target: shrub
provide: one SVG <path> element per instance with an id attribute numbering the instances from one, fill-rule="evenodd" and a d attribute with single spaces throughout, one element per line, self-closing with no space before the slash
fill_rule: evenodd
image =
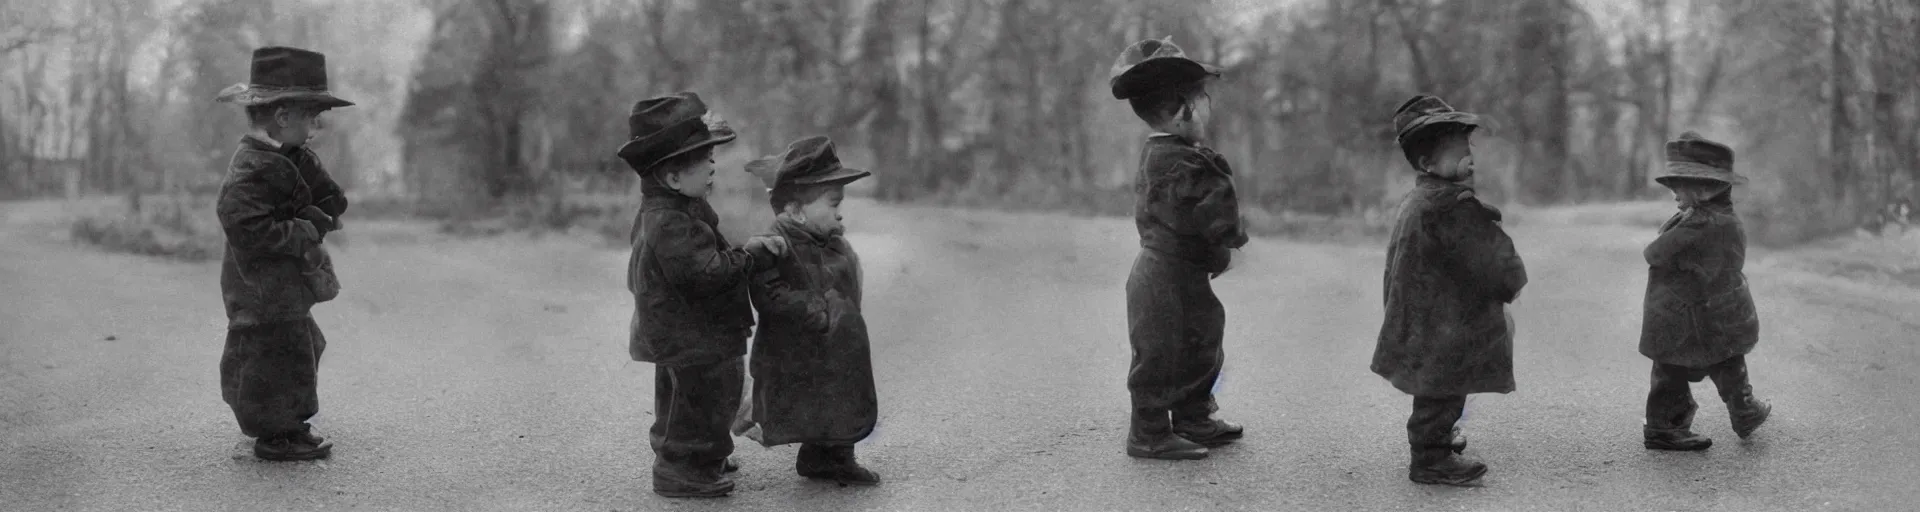
<path id="1" fill-rule="evenodd" d="M 224 240 L 211 209 L 211 201 L 198 201 L 191 198 L 165 198 L 158 200 L 147 200 L 136 213 L 124 204 L 95 213 L 79 216 L 69 227 L 72 240 L 101 247 L 110 251 L 161 257 L 186 261 L 205 261 L 219 258 L 224 249 Z"/>

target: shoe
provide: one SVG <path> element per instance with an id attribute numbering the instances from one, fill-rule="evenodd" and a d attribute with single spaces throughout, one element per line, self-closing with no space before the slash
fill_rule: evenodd
<path id="1" fill-rule="evenodd" d="M 1744 394 L 1735 400 L 1728 403 L 1734 432 L 1742 439 L 1746 439 L 1769 418 L 1771 409 L 1771 405 L 1755 398 L 1750 394 Z"/>
<path id="2" fill-rule="evenodd" d="M 850 445 L 834 446 L 803 445 L 795 463 L 796 473 L 809 479 L 832 480 L 842 485 L 876 485 L 880 483 L 880 477 L 874 472 L 860 466 L 857 461 L 854 447 Z"/>
<path id="3" fill-rule="evenodd" d="M 1709 449 L 1713 444 L 1710 438 L 1694 433 L 1687 429 L 1658 429 L 1646 427 L 1643 435 L 1645 448 L 1657 450 L 1676 451 L 1699 451 Z"/>
<path id="4" fill-rule="evenodd" d="M 1485 464 L 1460 457 L 1451 453 L 1451 447 L 1443 445 L 1432 449 L 1418 450 L 1413 463 L 1409 465 L 1409 480 L 1420 484 L 1439 485 L 1467 486 L 1480 479 L 1488 470 Z"/>
<path id="5" fill-rule="evenodd" d="M 1243 438 L 1244 428 L 1240 425 L 1217 419 L 1210 419 L 1206 422 L 1195 424 L 1176 424 L 1173 431 L 1179 436 L 1202 446 L 1210 448 L 1226 445 Z"/>
<path id="6" fill-rule="evenodd" d="M 728 457 L 725 461 L 723 467 L 723 473 L 729 473 L 738 472 L 742 466 L 732 457 Z"/>
<path id="7" fill-rule="evenodd" d="M 301 461 L 323 459 L 330 456 L 332 442 L 322 440 L 316 443 L 310 442 L 307 435 L 297 434 L 295 435 L 256 440 L 253 450 L 256 457 L 264 460 L 275 461 Z"/>
<path id="8" fill-rule="evenodd" d="M 663 480 L 657 473 L 654 480 L 654 492 L 658 495 L 671 498 L 714 498 L 728 496 L 735 488 L 735 483 L 731 478 L 725 477 L 710 483 L 696 483 L 671 481 Z"/>
<path id="9" fill-rule="evenodd" d="M 1130 436 L 1127 442 L 1126 451 L 1127 455 L 1138 458 L 1166 460 L 1197 460 L 1207 458 L 1210 450 L 1205 446 L 1177 435 L 1166 435 L 1158 439 L 1149 440 Z"/>
<path id="10" fill-rule="evenodd" d="M 1458 454 L 1463 453 L 1467 446 L 1467 441 L 1461 429 L 1457 426 L 1452 429 L 1449 435 L 1447 445 L 1453 453 Z"/>
<path id="11" fill-rule="evenodd" d="M 843 485 L 860 485 L 865 486 L 878 485 L 881 480 L 878 474 L 855 463 L 850 463 L 825 467 L 809 467 L 797 468 L 797 473 L 805 478 L 824 480 L 832 480 Z"/>
<path id="12" fill-rule="evenodd" d="M 309 444 L 316 445 L 328 444 L 325 439 L 309 431 L 297 434 L 295 438 Z"/>

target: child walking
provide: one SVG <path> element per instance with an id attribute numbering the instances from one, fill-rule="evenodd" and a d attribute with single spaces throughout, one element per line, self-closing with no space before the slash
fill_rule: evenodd
<path id="1" fill-rule="evenodd" d="M 650 445 L 656 456 L 653 472 L 653 492 L 667 497 L 718 497 L 731 493 L 735 484 L 725 473 L 738 469 L 729 457 L 734 449 L 727 425 L 741 398 L 746 340 L 755 322 L 747 292 L 748 279 L 755 271 L 771 267 L 784 250 L 784 241 L 756 236 L 739 249 L 731 246 L 717 230 L 718 216 L 705 199 L 712 189 L 712 149 L 738 137 L 711 115 L 697 94 L 684 93 L 638 101 L 629 115 L 631 139 L 617 153 L 641 176 L 643 200 L 635 221 L 627 284 L 635 299 L 629 348 L 634 361 L 655 363 L 655 421 L 650 431 Z"/>
<path id="2" fill-rule="evenodd" d="M 1740 221 L 1732 207 L 1732 185 L 1748 181 L 1733 171 L 1734 154 L 1730 148 L 1689 131 L 1666 145 L 1667 170 L 1655 181 L 1671 189 L 1681 210 L 1660 227 L 1660 235 L 1642 254 L 1650 267 L 1639 351 L 1654 362 L 1643 436 L 1647 449 L 1685 451 L 1706 450 L 1713 441 L 1689 430 L 1696 408 L 1689 384 L 1711 377 L 1729 411 L 1734 432 L 1744 440 L 1769 417 L 1771 405 L 1754 398 L 1744 358 L 1757 344 L 1759 333 L 1758 315 L 1743 273 L 1745 240 Z"/>
<path id="3" fill-rule="evenodd" d="M 1131 424 L 1125 444 L 1126 453 L 1132 457 L 1175 460 L 1206 458 L 1208 450 L 1242 438 L 1244 427 L 1213 417 L 1218 408 L 1212 391 L 1223 366 L 1224 307 L 1212 291 L 1209 281 L 1230 269 L 1231 253 L 1249 240 L 1240 221 L 1231 168 L 1222 157 L 1204 144 L 1211 105 L 1205 86 L 1221 69 L 1189 59 L 1168 39 L 1140 41 L 1125 49 L 1112 68 L 1110 84 L 1115 99 L 1127 100 L 1138 117 L 1155 131 L 1145 142 L 1135 180 L 1135 219 L 1142 246 L 1126 285 L 1129 331 L 1132 356 L 1128 380 L 1132 409 Z"/>
<path id="4" fill-rule="evenodd" d="M 340 292 L 331 261 L 322 245 L 325 235 L 339 228 L 338 218 L 348 207 L 343 191 L 307 146 L 322 112 L 355 104 L 329 94 L 324 54 L 295 48 L 267 47 L 253 51 L 250 81 L 224 89 L 216 100 L 244 106 L 250 127 L 231 160 L 215 207 L 226 238 L 220 282 L 229 325 L 220 366 L 222 397 L 231 408 L 243 433 L 255 439 L 254 454 L 261 459 L 282 461 L 327 458 L 334 443 L 314 434 L 307 421 L 318 413 L 317 368 L 327 342 L 310 313 L 315 304 L 333 299 Z"/>
<path id="5" fill-rule="evenodd" d="M 782 158 L 757 160 L 747 167 L 768 186 L 776 217 L 771 232 L 789 242 L 789 252 L 778 264 L 757 272 L 749 287 L 761 324 L 754 337 L 751 359 L 752 399 L 734 431 L 756 430 L 755 440 L 768 447 L 801 442 L 795 469 L 803 477 L 857 485 L 876 485 L 881 477 L 856 463 L 854 444 L 871 434 L 877 422 L 877 401 L 868 335 L 861 312 L 862 274 L 858 256 L 843 235 L 841 205 L 846 184 L 871 175 L 868 171 L 843 167 L 828 137 L 811 137 L 791 143 Z"/>
<path id="6" fill-rule="evenodd" d="M 1474 172 L 1470 136 L 1479 124 L 1478 115 L 1455 110 L 1436 97 L 1423 95 L 1412 98 L 1397 109 L 1393 119 L 1403 153 L 1418 175 L 1416 183 L 1402 201 L 1389 244 L 1384 279 L 1385 314 L 1370 369 L 1389 381 L 1394 387 L 1414 397 L 1407 429 L 1411 452 L 1409 479 L 1422 484 L 1468 485 L 1486 473 L 1486 465 L 1455 456 L 1466 448 L 1454 427 L 1463 412 L 1466 395 L 1474 393 L 1507 393 L 1515 390 L 1512 359 L 1513 323 L 1504 306 L 1515 300 L 1527 281 L 1525 268 L 1510 239 L 1500 226 L 1501 211 L 1478 200 L 1473 189 Z"/>

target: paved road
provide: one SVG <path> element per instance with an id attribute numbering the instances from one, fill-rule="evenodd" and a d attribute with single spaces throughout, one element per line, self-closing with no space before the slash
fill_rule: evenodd
<path id="1" fill-rule="evenodd" d="M 1512 227 L 1533 278 L 1516 308 L 1519 392 L 1475 397 L 1467 421 L 1471 450 L 1493 468 L 1479 489 L 1419 487 L 1405 480 L 1404 422 L 1409 400 L 1366 370 L 1379 313 L 1382 250 L 1255 240 L 1236 270 L 1215 283 L 1229 308 L 1228 365 L 1220 396 L 1225 416 L 1250 426 L 1248 439 L 1199 462 L 1142 461 L 1123 456 L 1126 350 L 1122 289 L 1134 242 L 1126 221 L 893 208 L 851 202 L 852 241 L 863 253 L 883 417 L 860 455 L 888 481 L 869 490 L 806 482 L 792 474 L 794 447 L 739 449 L 745 467 L 736 496 L 716 501 L 672 502 L 648 491 L 651 367 L 627 360 L 624 343 L 629 303 L 620 279 L 625 252 L 574 241 L 517 237 L 453 241 L 419 224 L 361 222 L 336 254 L 347 290 L 316 313 L 331 342 L 321 373 L 320 432 L 339 443 L 330 461 L 286 464 L 253 461 L 216 389 L 222 331 L 215 265 L 176 263 L 100 252 L 61 241 L 56 204 L 0 204 L 0 489 L 3 510 L 1725 510 L 1912 510 L 1920 506 L 1919 399 L 1920 301 L 1911 290 L 1872 288 L 1771 268 L 1762 256 L 1751 271 L 1766 331 L 1751 364 L 1757 390 L 1777 407 L 1774 418 L 1749 444 L 1736 441 L 1709 386 L 1696 387 L 1702 431 L 1721 443 L 1705 454 L 1648 453 L 1637 440 L 1649 366 L 1635 351 L 1644 269 L 1637 257 L 1647 229 L 1530 222 Z"/>

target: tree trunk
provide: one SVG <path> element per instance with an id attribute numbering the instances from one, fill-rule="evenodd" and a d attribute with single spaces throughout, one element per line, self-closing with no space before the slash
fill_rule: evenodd
<path id="1" fill-rule="evenodd" d="M 1852 71 L 1845 48 L 1846 34 L 1849 29 L 1846 10 L 1848 0 L 1833 0 L 1831 45 L 1830 49 L 1832 94 L 1829 133 L 1829 148 L 1834 186 L 1831 193 L 1833 198 L 1842 199 L 1848 196 L 1848 191 L 1854 184 L 1851 137 L 1851 124 L 1848 116 L 1847 101 L 1853 88 Z"/>

